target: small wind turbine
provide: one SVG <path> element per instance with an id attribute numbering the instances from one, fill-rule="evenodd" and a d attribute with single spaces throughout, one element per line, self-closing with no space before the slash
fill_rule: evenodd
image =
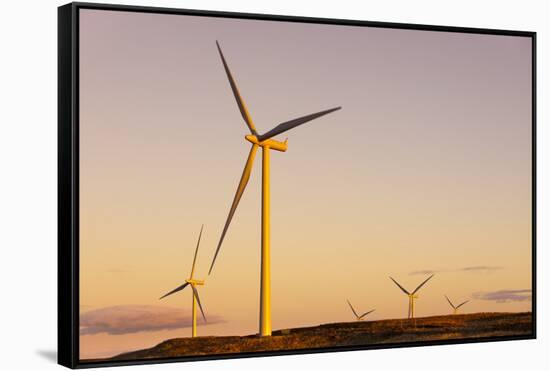
<path id="1" fill-rule="evenodd" d="M 450 299 L 445 295 L 445 297 L 446 299 L 453 309 L 453 314 L 457 314 L 459 308 L 465 304 L 469 302 L 469 300 L 467 300 L 463 302 L 456 306 L 452 303 Z"/>
<path id="2" fill-rule="evenodd" d="M 347 302 L 350 308 L 355 316 L 357 320 L 357 321 L 361 321 L 364 317 L 371 313 L 375 311 L 375 309 L 369 311 L 362 314 L 363 315 L 358 315 L 358 313 L 357 313 L 352 305 L 348 299 Z"/>
<path id="3" fill-rule="evenodd" d="M 414 300 L 418 298 L 420 296 L 416 295 L 416 294 L 423 285 L 435 275 L 433 274 L 429 277 L 418 286 L 412 293 L 408 291 L 399 284 L 396 280 L 391 277 L 389 278 L 409 297 L 408 313 L 408 317 L 409 319 L 414 318 Z"/>
<path id="4" fill-rule="evenodd" d="M 259 332 L 260 336 L 270 336 L 271 332 L 270 257 L 270 157 L 270 149 L 282 152 L 287 151 L 287 141 L 282 142 L 272 139 L 274 137 L 305 123 L 340 109 L 342 107 L 337 107 L 311 114 L 284 122 L 261 135 L 257 132 L 250 114 L 238 89 L 218 42 L 216 41 L 217 46 L 228 80 L 242 117 L 250 131 L 250 135 L 246 135 L 245 139 L 252 144 L 245 166 L 217 247 L 209 271 L 209 275 L 212 270 L 228 228 L 250 177 L 254 160 L 258 147 L 262 147 L 262 195 L 261 226 L 262 230 L 261 237 L 261 273 L 260 296 L 260 311 Z"/>
<path id="5" fill-rule="evenodd" d="M 207 322 L 200 300 L 198 292 L 196 286 L 204 286 L 204 280 L 197 280 L 193 278 L 198 250 L 204 225 L 201 226 L 201 227 L 195 252 L 191 272 L 189 278 L 185 280 L 185 283 L 181 285 L 159 298 L 159 300 L 164 298 L 177 292 L 183 290 L 186 286 L 191 285 L 192 293 L 192 338 L 197 336 L 196 324 L 197 320 L 196 311 L 197 302 L 205 322 Z"/>

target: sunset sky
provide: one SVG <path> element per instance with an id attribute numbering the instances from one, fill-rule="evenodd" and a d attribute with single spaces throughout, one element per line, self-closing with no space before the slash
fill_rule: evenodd
<path id="1" fill-rule="evenodd" d="M 160 296 L 184 282 L 188 276 L 200 227 L 205 224 L 195 277 L 207 279 L 199 290 L 209 325 L 199 322 L 198 335 L 252 334 L 258 332 L 260 255 L 261 157 L 257 156 L 253 173 L 210 277 L 207 272 L 250 147 L 243 137 L 248 133 L 232 94 L 214 42 L 218 39 L 260 134 L 286 120 L 336 106 L 343 109 L 292 130 L 276 139 L 289 138 L 287 153 L 271 152 L 272 321 L 275 329 L 353 320 L 346 298 L 361 312 L 377 308 L 367 319 L 398 318 L 407 316 L 407 297 L 388 279 L 390 275 L 411 290 L 431 273 L 436 275 L 421 291 L 415 309 L 418 317 L 452 312 L 443 294 L 458 302 L 471 299 L 462 312 L 531 310 L 531 38 L 232 19 L 89 10 L 80 10 L 80 358 L 103 357 L 150 346 L 169 338 L 189 336 L 191 291 L 187 290 L 159 301 Z"/>

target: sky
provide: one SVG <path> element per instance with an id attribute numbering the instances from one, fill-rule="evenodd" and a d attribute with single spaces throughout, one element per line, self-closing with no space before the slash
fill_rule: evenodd
<path id="1" fill-rule="evenodd" d="M 523 37 L 231 19 L 91 10 L 80 11 L 80 358 L 105 357 L 154 345 L 169 338 L 190 336 L 191 291 L 184 291 L 159 301 L 160 296 L 181 284 L 188 277 L 201 224 L 205 225 L 195 276 L 207 280 L 199 292 L 209 323 L 199 322 L 198 335 L 254 334 L 258 332 L 260 255 L 261 157 L 257 156 L 253 172 L 210 277 L 207 272 L 249 151 L 248 131 L 236 105 L 214 42 L 218 40 L 260 134 L 289 119 L 337 106 L 342 109 L 287 132 L 276 139 L 288 139 L 288 151 L 271 153 L 271 253 L 273 330 L 354 320 L 346 298 L 361 312 L 376 308 L 368 319 L 402 318 L 407 316 L 407 298 L 390 280 L 389 275 L 411 290 L 432 273 L 436 276 L 421 289 L 415 310 L 418 317 L 452 312 L 443 295 L 456 302 L 471 299 L 462 312 L 531 311 L 531 135 L 531 40 Z"/>

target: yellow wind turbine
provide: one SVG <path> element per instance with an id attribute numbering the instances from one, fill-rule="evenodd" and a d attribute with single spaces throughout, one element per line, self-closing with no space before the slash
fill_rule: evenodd
<path id="1" fill-rule="evenodd" d="M 357 321 L 361 321 L 364 317 L 371 313 L 375 311 L 375 309 L 373 309 L 360 315 L 357 313 L 349 300 L 347 300 L 347 302 L 350 308 L 355 316 Z"/>
<path id="2" fill-rule="evenodd" d="M 258 134 L 250 114 L 238 89 L 218 42 L 216 41 L 217 46 L 227 77 L 241 114 L 251 134 L 244 137 L 252 144 L 243 172 L 216 250 L 210 267 L 209 274 L 212 270 L 230 223 L 250 177 L 253 163 L 258 147 L 262 147 L 262 206 L 261 261 L 260 315 L 259 332 L 260 336 L 271 336 L 270 272 L 270 182 L 269 178 L 270 172 L 270 149 L 282 152 L 287 151 L 287 141 L 281 142 L 271 138 L 305 123 L 342 108 L 337 107 L 298 118 L 279 124 L 271 130 L 261 135 Z"/>
<path id="3" fill-rule="evenodd" d="M 448 302 L 453 309 L 453 314 L 457 315 L 458 309 L 470 301 L 468 300 L 467 300 L 463 302 L 456 306 L 452 303 L 450 299 L 445 295 L 445 297 Z"/>
<path id="4" fill-rule="evenodd" d="M 414 318 L 415 300 L 420 296 L 416 295 L 416 294 L 423 285 L 431 279 L 434 275 L 433 273 L 430 277 L 429 277 L 418 286 L 412 293 L 408 291 L 395 280 L 391 277 L 389 278 L 409 297 L 408 314 L 408 318 L 410 319 Z"/>
<path id="5" fill-rule="evenodd" d="M 190 284 L 192 291 L 192 338 L 197 336 L 196 322 L 197 324 L 196 312 L 197 302 L 203 317 L 203 318 L 206 323 L 206 318 L 201 304 L 198 292 L 196 286 L 204 286 L 204 280 L 197 280 L 193 278 L 194 274 L 196 261 L 202 233 L 204 225 L 202 225 L 200 231 L 196 248 L 194 255 L 191 272 L 189 278 L 185 280 L 185 283 L 181 285 L 159 298 L 159 300 L 182 290 Z"/>

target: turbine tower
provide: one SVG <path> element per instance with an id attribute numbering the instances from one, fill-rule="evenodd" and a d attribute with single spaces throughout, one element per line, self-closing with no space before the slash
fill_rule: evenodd
<path id="1" fill-rule="evenodd" d="M 453 309 L 453 314 L 457 314 L 459 308 L 463 306 L 465 304 L 469 302 L 469 300 L 467 300 L 463 302 L 456 306 L 452 303 L 450 299 L 445 295 L 445 297 L 446 299 Z"/>
<path id="2" fill-rule="evenodd" d="M 196 314 L 197 302 L 200 309 L 203 318 L 205 322 L 207 322 L 200 300 L 198 292 L 196 286 L 204 286 L 204 280 L 197 280 L 193 278 L 194 274 L 196 261 L 202 233 L 204 225 L 202 225 L 200 231 L 192 265 L 192 267 L 189 278 L 185 280 L 183 284 L 159 298 L 159 300 L 164 298 L 177 292 L 182 290 L 190 284 L 192 291 L 192 338 L 197 336 L 196 322 L 197 322 Z"/>
<path id="3" fill-rule="evenodd" d="M 361 315 L 357 315 L 359 314 L 357 313 L 352 305 L 348 299 L 347 302 L 350 308 L 355 316 L 357 321 L 361 321 L 364 317 L 371 313 L 375 311 L 375 309 L 369 310 L 371 311 L 366 312 Z"/>
<path id="4" fill-rule="evenodd" d="M 391 277 L 389 277 L 408 297 L 409 299 L 408 310 L 408 318 L 410 319 L 414 318 L 414 301 L 420 296 L 416 295 L 416 294 L 423 285 L 431 279 L 434 275 L 433 273 L 430 277 L 429 277 L 424 281 L 412 292 L 407 291 L 404 287 L 399 284 L 396 280 Z"/>
<path id="5" fill-rule="evenodd" d="M 238 89 L 218 42 L 216 41 L 217 48 L 233 93 L 242 117 L 250 131 L 250 135 L 246 135 L 245 139 L 252 144 L 244 169 L 216 250 L 209 271 L 209 275 L 212 270 L 230 223 L 250 177 L 253 163 L 258 147 L 262 147 L 262 179 L 261 244 L 261 274 L 260 297 L 260 311 L 259 332 L 260 336 L 271 336 L 270 257 L 270 150 L 285 152 L 287 148 L 287 139 L 283 143 L 271 138 L 298 126 L 315 119 L 340 109 L 341 107 L 329 109 L 294 119 L 280 124 L 263 134 L 258 134 L 250 114 Z"/>

